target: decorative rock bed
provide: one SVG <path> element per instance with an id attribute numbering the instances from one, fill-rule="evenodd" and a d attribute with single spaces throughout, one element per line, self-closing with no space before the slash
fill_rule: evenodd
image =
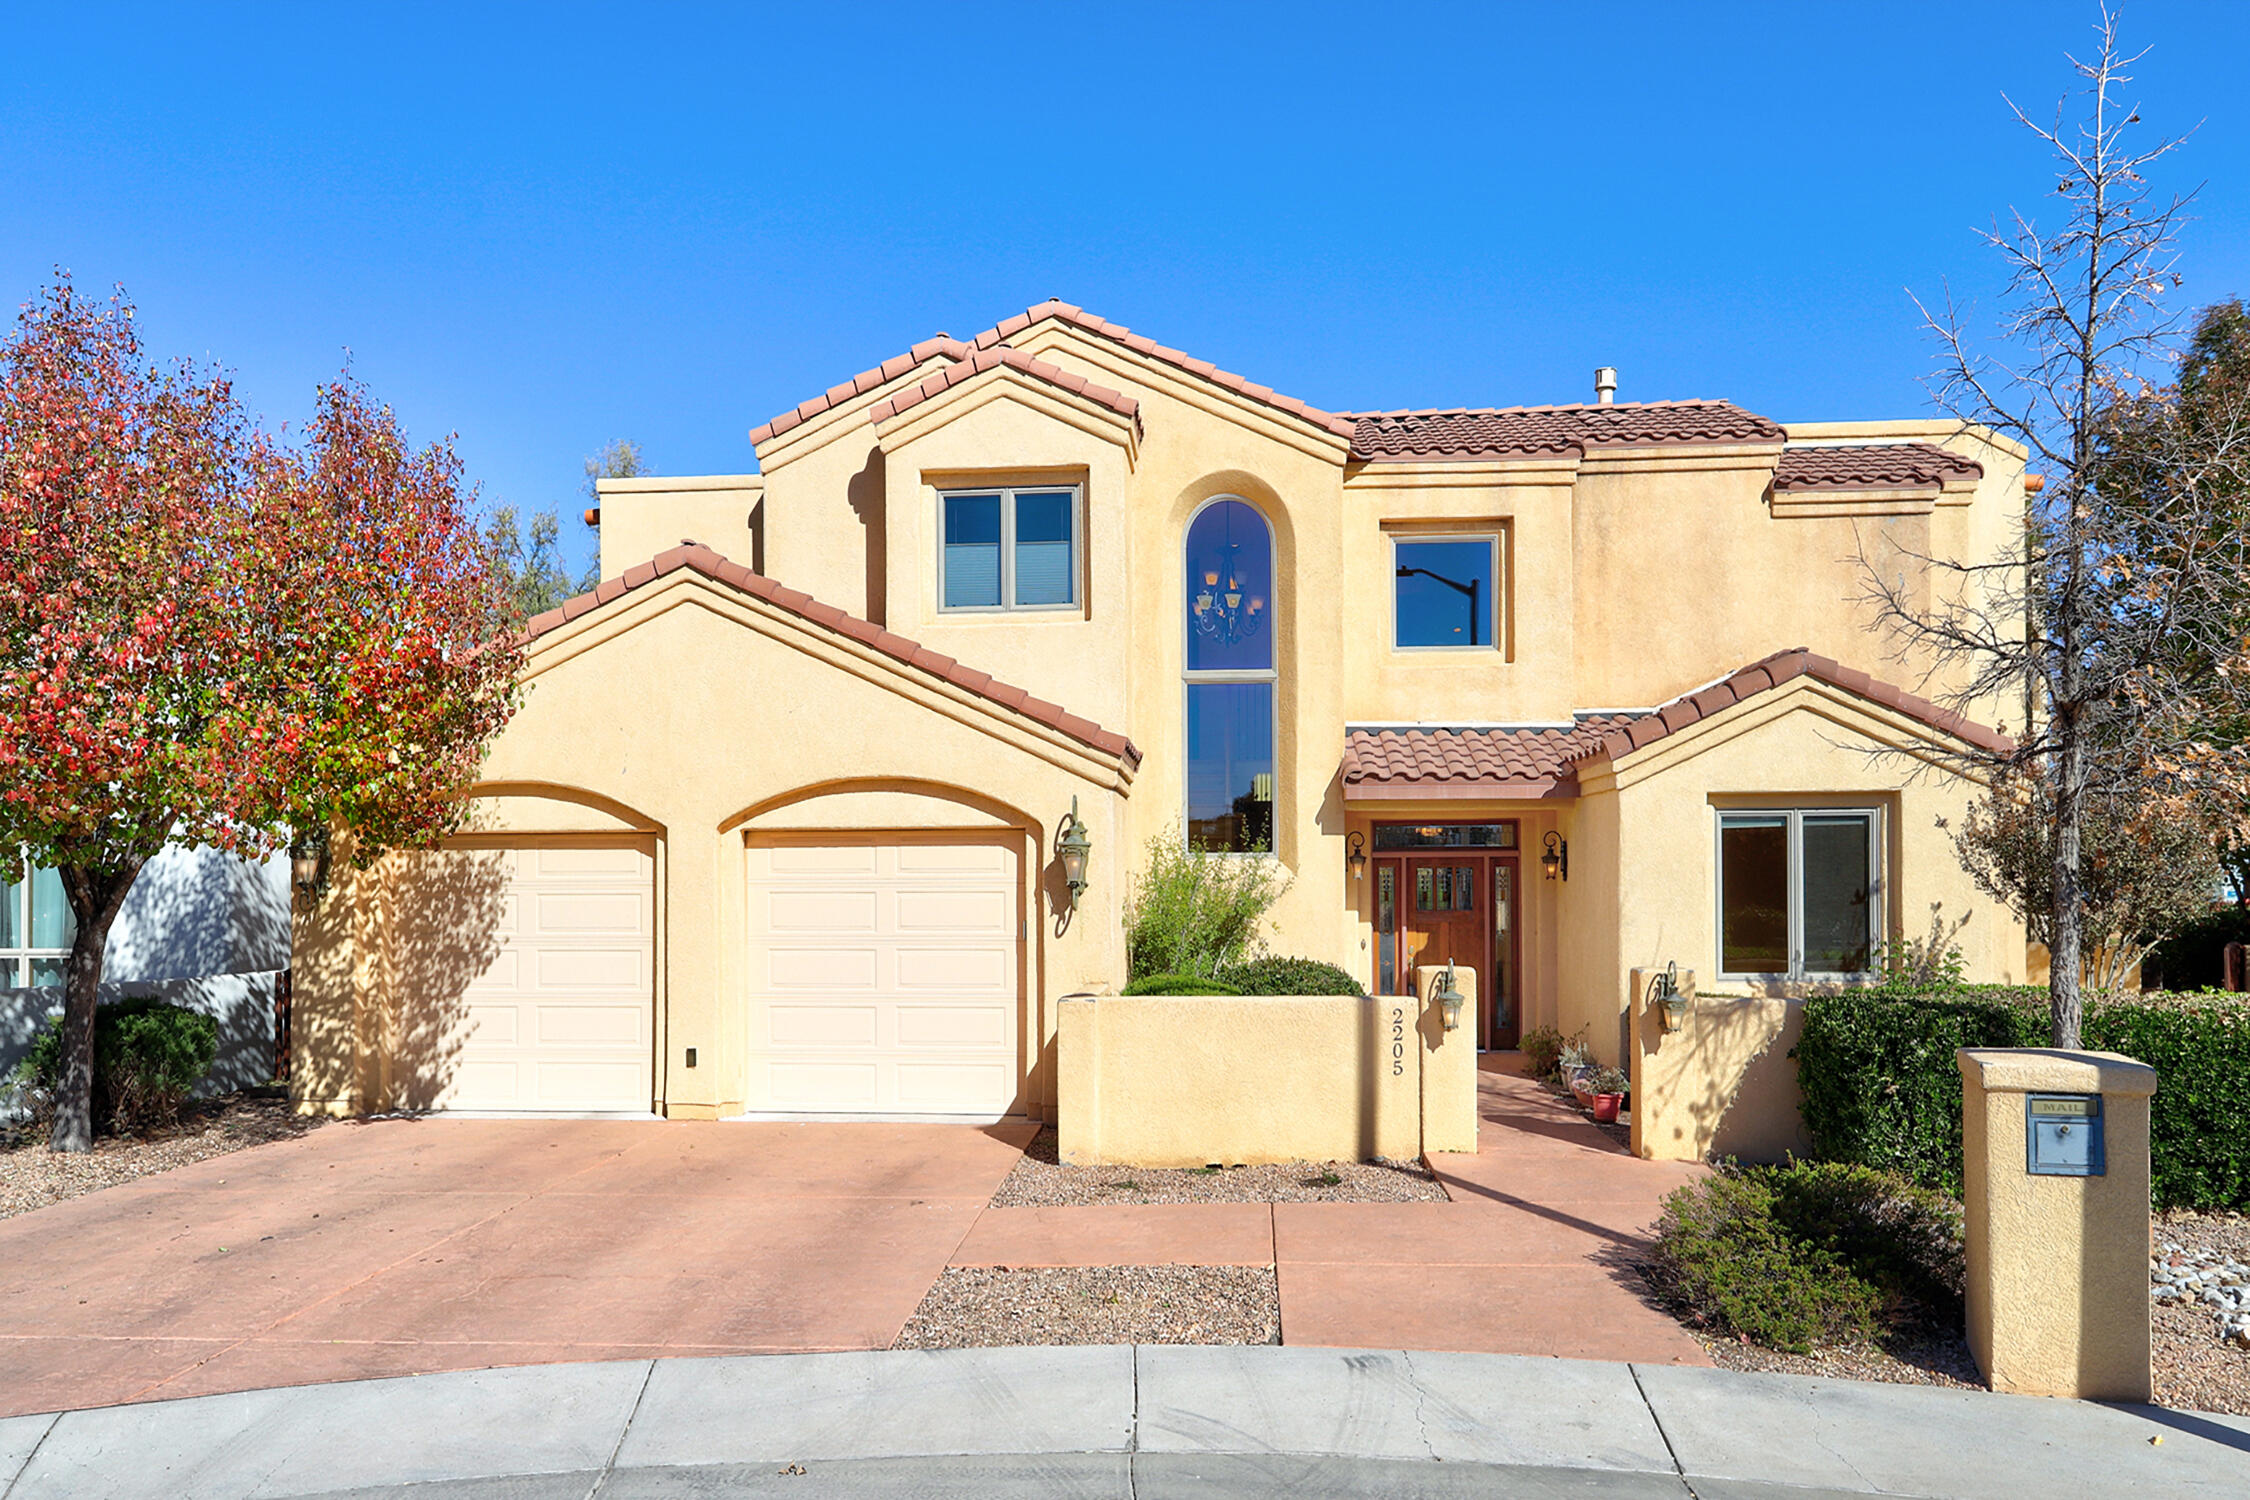
<path id="1" fill-rule="evenodd" d="M 2158 1305 L 2207 1310 L 2212 1314 L 2216 1335 L 2225 1342 L 2250 1350 L 2250 1265 L 2215 1248 L 2186 1246 L 2175 1240 L 2159 1239 L 2157 1255 L 2151 1258 L 2151 1297 Z"/>

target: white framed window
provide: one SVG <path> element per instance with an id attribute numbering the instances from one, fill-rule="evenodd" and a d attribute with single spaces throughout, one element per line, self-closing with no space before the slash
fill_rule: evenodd
<path id="1" fill-rule="evenodd" d="M 1718 814 L 1716 867 L 1719 973 L 1725 979 L 1808 979 L 1857 977 L 1872 969 L 1874 945 L 1883 937 L 1880 810 L 1875 808 L 1727 809 Z"/>
<path id="2" fill-rule="evenodd" d="M 64 982 L 66 964 L 75 935 L 75 920 L 57 870 L 30 866 L 19 849 L 0 875 L 0 987 L 59 986 Z"/>
<path id="3" fill-rule="evenodd" d="M 1075 610 L 1080 604 L 1082 513 L 1080 489 L 1074 485 L 1044 485 L 939 491 L 939 607 L 942 612 L 1036 611 Z"/>
<path id="4" fill-rule="evenodd" d="M 1410 534 L 1393 536 L 1393 648 L 1400 651 L 1494 649 L 1498 648 L 1500 537 L 1488 532 L 1473 534 Z"/>

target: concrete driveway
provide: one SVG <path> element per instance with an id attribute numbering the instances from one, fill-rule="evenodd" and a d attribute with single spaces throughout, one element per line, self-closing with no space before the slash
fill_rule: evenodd
<path id="1" fill-rule="evenodd" d="M 335 1124 L 301 1138 L 211 1160 L 0 1222 L 0 1416 L 319 1381 L 541 1362 L 888 1347 L 957 1249 L 1035 1128 L 1023 1123 L 991 1126 L 424 1119 Z"/>

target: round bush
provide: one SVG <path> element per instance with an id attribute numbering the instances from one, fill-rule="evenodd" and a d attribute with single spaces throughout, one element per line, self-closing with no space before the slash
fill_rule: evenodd
<path id="1" fill-rule="evenodd" d="M 1349 973 L 1332 964 L 1307 958 L 1271 957 L 1238 964 L 1222 970 L 1219 977 L 1244 995 L 1365 996 L 1365 989 Z"/>
<path id="2" fill-rule="evenodd" d="M 176 1122 L 189 1095 L 208 1073 L 218 1050 L 218 1025 L 209 1015 L 156 999 L 138 999 L 100 1005 L 96 1010 L 93 1097 L 94 1124 L 100 1130 L 142 1133 Z M 37 1037 L 18 1072 L 23 1092 L 43 1114 L 50 1110 L 62 1069 L 62 1019 L 56 1016 Z"/>

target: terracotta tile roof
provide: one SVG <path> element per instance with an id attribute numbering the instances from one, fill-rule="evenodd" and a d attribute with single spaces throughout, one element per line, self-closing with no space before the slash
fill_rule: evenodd
<path id="1" fill-rule="evenodd" d="M 827 410 L 879 386 L 897 380 L 935 357 L 958 361 L 968 357 L 971 347 L 941 332 L 880 365 L 864 372 L 750 431 L 749 440 L 755 446 L 784 433 Z"/>
<path id="2" fill-rule="evenodd" d="M 1060 732 L 1096 750 L 1136 767 L 1142 757 L 1129 739 L 948 657 L 754 572 L 701 544 L 687 542 L 602 583 L 595 589 L 533 618 L 526 627 L 526 640 L 534 639 L 671 573 L 687 569 L 730 586 Z"/>
<path id="3" fill-rule="evenodd" d="M 1887 444 L 1789 447 L 1782 454 L 1773 484 L 1779 492 L 1940 487 L 1950 480 L 1982 478 L 1983 468 L 1976 461 L 1928 442 Z"/>
<path id="4" fill-rule="evenodd" d="M 1602 755 L 1616 761 L 1664 737 L 1799 676 L 1809 676 L 1906 715 L 1989 753 L 2007 755 L 2017 748 L 2009 737 L 1902 689 L 1799 647 L 1776 653 L 1746 667 L 1718 683 L 1667 703 L 1653 712 L 1612 728 L 1593 746 L 1576 754 L 1574 764 Z"/>
<path id="5" fill-rule="evenodd" d="M 1573 725 L 1459 728 L 1358 728 L 1348 730 L 1341 771 L 1347 798 L 1381 796 L 1473 796 L 1480 792 L 1570 795 L 1575 793 L 1574 759 L 1597 750 L 1608 732 L 1631 722 L 1632 715 L 1598 715 L 1581 719 Z"/>
<path id="6" fill-rule="evenodd" d="M 1724 400 L 1681 401 L 1476 409 L 1426 410 L 1344 414 L 1354 425 L 1353 456 L 1360 459 L 1464 460 L 1485 457 L 1578 453 L 1601 447 L 1780 443 L 1786 435 L 1779 425 Z"/>
<path id="7" fill-rule="evenodd" d="M 1140 427 L 1138 402 L 1113 389 L 1090 382 L 1083 377 L 1004 344 L 974 349 L 967 357 L 870 408 L 870 418 L 877 425 L 987 370 L 1005 366 L 1067 390 L 1106 407 L 1133 421 L 1137 432 Z"/>

